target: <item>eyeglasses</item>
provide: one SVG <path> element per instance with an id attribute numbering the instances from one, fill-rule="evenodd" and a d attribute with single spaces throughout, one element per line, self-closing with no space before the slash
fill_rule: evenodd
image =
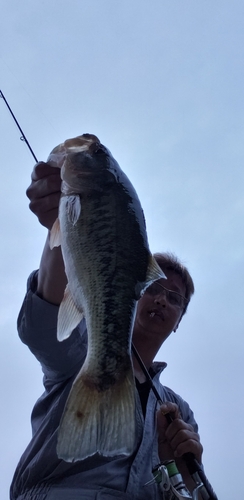
<path id="1" fill-rule="evenodd" d="M 188 300 L 183 296 L 177 292 L 170 290 L 166 288 L 158 282 L 154 282 L 153 284 L 148 287 L 145 291 L 145 293 L 147 293 L 152 296 L 155 296 L 163 293 L 162 290 L 163 290 L 167 300 L 170 304 L 183 309 L 187 304 Z"/>

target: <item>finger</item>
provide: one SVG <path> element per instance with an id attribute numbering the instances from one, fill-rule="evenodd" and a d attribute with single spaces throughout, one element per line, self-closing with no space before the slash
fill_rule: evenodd
<path id="1" fill-rule="evenodd" d="M 165 433 L 165 436 L 171 447 L 174 451 L 175 457 L 181 457 L 184 453 L 191 452 L 195 455 L 197 459 L 201 461 L 201 457 L 203 450 L 198 433 L 195 432 L 191 425 L 187 424 L 181 420 L 175 420 L 168 428 Z"/>
<path id="2" fill-rule="evenodd" d="M 61 189 L 61 180 L 60 175 L 55 173 L 56 174 L 51 174 L 35 181 L 33 181 L 27 189 L 26 192 L 27 197 L 31 200 L 37 199 L 57 193 L 60 195 Z"/>
<path id="3" fill-rule="evenodd" d="M 58 209 L 60 197 L 60 193 L 55 193 L 52 195 L 41 198 L 36 198 L 30 201 L 29 207 L 32 212 L 37 216 L 40 223 L 49 229 L 51 229 L 53 224 L 58 216 Z"/>
<path id="4" fill-rule="evenodd" d="M 171 414 L 171 416 L 176 418 L 177 417 L 180 415 L 180 412 L 177 404 L 170 402 L 166 402 L 161 405 L 159 410 L 163 415 L 170 414 Z"/>
<path id="5" fill-rule="evenodd" d="M 43 162 L 38 162 L 34 167 L 31 176 L 32 181 L 35 181 L 47 176 L 52 175 L 56 175 L 60 176 L 60 169 L 56 167 L 51 166 L 47 163 Z"/>
<path id="6" fill-rule="evenodd" d="M 54 209 L 58 210 L 60 198 L 60 193 L 58 192 L 59 193 L 54 193 L 48 196 L 46 196 L 38 198 L 31 199 L 29 206 L 30 210 L 36 214 L 43 212 L 44 213 Z"/>
<path id="7" fill-rule="evenodd" d="M 169 425 L 169 419 L 166 415 L 170 415 L 170 421 L 180 417 L 180 412 L 178 407 L 175 403 L 167 402 L 161 405 L 157 413 L 158 428 L 161 429 L 166 429 Z"/>
<path id="8" fill-rule="evenodd" d="M 190 424 L 188 424 L 181 419 L 177 418 L 178 419 L 173 420 L 171 424 L 169 424 L 165 432 L 165 434 L 168 440 L 171 441 L 172 441 L 173 438 L 181 432 L 188 432 L 194 434 L 195 434 L 195 432 L 193 428 Z"/>
<path id="9" fill-rule="evenodd" d="M 189 439 L 185 439 L 187 440 L 180 442 L 174 449 L 172 445 L 172 447 L 174 450 L 174 456 L 177 458 L 181 458 L 184 454 L 188 453 L 192 453 L 196 458 L 199 463 L 201 463 L 203 448 L 201 444 L 197 439 L 191 438 Z"/>
<path id="10" fill-rule="evenodd" d="M 177 432 L 177 433 L 172 436 L 174 437 L 169 438 L 167 434 L 167 439 L 170 443 L 175 450 L 179 444 L 184 442 L 188 440 L 193 440 L 199 442 L 199 436 L 195 433 L 189 430 L 185 429 L 182 429 Z"/>

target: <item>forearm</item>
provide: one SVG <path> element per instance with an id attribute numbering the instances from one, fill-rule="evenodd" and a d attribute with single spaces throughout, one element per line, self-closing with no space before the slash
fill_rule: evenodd
<path id="1" fill-rule="evenodd" d="M 61 247 L 56 247 L 51 250 L 49 243 L 49 232 L 46 241 L 41 259 L 39 271 L 38 276 L 37 293 L 40 297 L 49 302 L 56 305 L 60 304 L 63 298 L 65 287 L 67 283 L 67 280 L 64 268 L 64 264 L 62 255 L 61 251 Z"/>

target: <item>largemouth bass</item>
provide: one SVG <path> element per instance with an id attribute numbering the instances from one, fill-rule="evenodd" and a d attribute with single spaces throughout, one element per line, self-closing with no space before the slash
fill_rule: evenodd
<path id="1" fill-rule="evenodd" d="M 68 337 L 84 316 L 86 320 L 88 336 L 88 346 L 87 357 L 71 389 L 61 421 L 58 436 L 57 453 L 59 457 L 67 461 L 80 460 L 97 453 L 107 456 L 132 453 L 135 446 L 135 387 L 131 356 L 131 340 L 136 304 L 144 289 L 153 281 L 165 276 L 153 257 L 149 249 L 143 212 L 137 195 L 131 183 L 111 154 L 94 135 L 85 134 L 74 139 L 67 140 L 51 152 L 48 162 L 61 168 L 62 192 L 59 208 L 59 216 L 51 231 L 50 243 L 51 247 L 61 245 L 68 283 L 59 310 L 57 331 L 58 339 L 62 341 Z"/>

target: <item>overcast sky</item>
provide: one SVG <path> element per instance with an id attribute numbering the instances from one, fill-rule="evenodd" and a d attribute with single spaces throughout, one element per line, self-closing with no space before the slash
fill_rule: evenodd
<path id="1" fill-rule="evenodd" d="M 181 325 L 161 349 L 158 358 L 169 364 L 160 380 L 188 400 L 198 422 L 204 450 L 203 458 L 206 472 L 221 500 L 241 499 L 243 495 L 243 432 L 244 264 L 244 241 L 243 230 L 244 208 L 244 83 L 243 72 L 244 50 L 244 0 L 68 0 L 21 0 L 1 0 L 0 33 L 0 87 L 16 115 L 38 159 L 45 161 L 51 149 L 68 138 L 87 132 L 95 134 L 111 151 L 136 188 L 145 213 L 151 251 L 174 251 L 188 267 L 194 278 L 196 291 L 188 312 Z M 0 318 L 1 350 L 1 408 L 0 417 L 1 439 L 1 499 L 7 499 L 10 482 L 18 461 L 31 437 L 30 414 L 34 403 L 42 392 L 42 374 L 39 364 L 17 337 L 16 320 L 24 296 L 27 276 L 38 267 L 46 232 L 29 209 L 25 191 L 29 183 L 34 161 L 25 144 L 19 140 L 20 135 L 4 103 L 0 100 L 1 209 L 0 214 L 1 242 Z"/>

